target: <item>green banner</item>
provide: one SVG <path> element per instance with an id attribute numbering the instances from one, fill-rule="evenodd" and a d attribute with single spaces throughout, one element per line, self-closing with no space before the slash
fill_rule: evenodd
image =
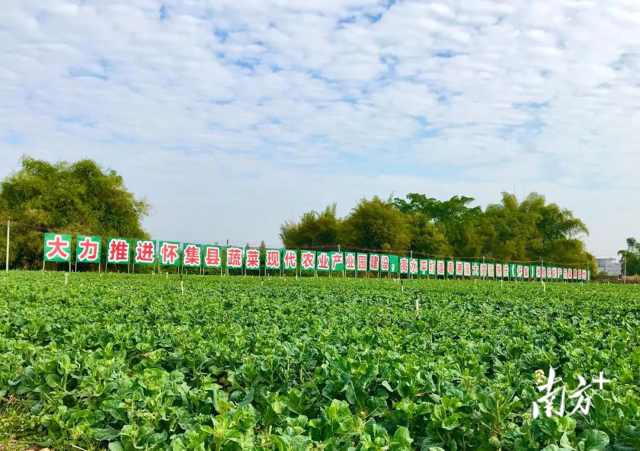
<path id="1" fill-rule="evenodd" d="M 156 259 L 156 242 L 151 240 L 142 240 L 136 239 L 134 242 L 133 263 L 136 265 L 155 265 Z"/>
<path id="2" fill-rule="evenodd" d="M 345 270 L 349 272 L 353 272 L 356 271 L 356 254 L 353 252 L 345 252 L 344 255 L 345 266 Z"/>
<path id="3" fill-rule="evenodd" d="M 282 250 L 273 248 L 267 248 L 265 252 L 266 252 L 265 259 L 266 259 L 265 264 L 265 268 L 268 270 L 280 270 L 282 267 L 281 256 L 282 258 Z"/>
<path id="4" fill-rule="evenodd" d="M 339 272 L 343 271 L 345 267 L 344 262 L 344 254 L 341 252 L 330 252 L 331 271 Z"/>
<path id="5" fill-rule="evenodd" d="M 464 262 L 462 261 L 456 261 L 455 264 L 455 276 L 458 277 L 464 277 Z"/>
<path id="6" fill-rule="evenodd" d="M 380 258 L 380 271 L 384 273 L 388 273 L 390 270 L 390 262 L 389 255 L 381 255 Z"/>
<path id="7" fill-rule="evenodd" d="M 329 252 L 320 251 L 322 252 L 317 252 L 317 271 L 322 272 L 326 272 L 330 271 L 330 256 Z"/>
<path id="8" fill-rule="evenodd" d="M 398 274 L 400 269 L 400 266 L 399 257 L 394 255 L 390 255 L 389 258 L 390 264 L 389 262 L 390 267 L 389 272 L 394 274 Z"/>
<path id="9" fill-rule="evenodd" d="M 231 269 L 242 269 L 243 265 L 244 253 L 244 248 L 239 247 L 235 246 L 231 246 L 226 248 L 225 257 L 225 262 L 226 268 Z"/>
<path id="10" fill-rule="evenodd" d="M 184 267 L 198 268 L 202 266 L 202 245 L 198 244 L 188 243 L 183 243 L 182 256 L 182 263 Z"/>
<path id="11" fill-rule="evenodd" d="M 222 269 L 222 247 L 217 245 L 203 245 L 204 267 L 207 268 L 215 268 Z"/>
<path id="12" fill-rule="evenodd" d="M 348 271 L 394 273 L 422 276 L 434 276 L 465 277 L 490 279 L 497 278 L 509 278 L 515 280 L 588 281 L 592 278 L 589 269 L 507 263 L 466 262 L 451 260 L 425 259 L 374 253 L 338 252 L 265 248 L 265 256 L 259 248 L 227 247 L 186 243 L 108 237 L 106 249 L 106 262 L 113 264 L 153 265 L 157 262 L 163 266 L 172 266 L 220 268 L 226 263 L 227 268 L 259 271 L 263 264 L 266 270 L 296 270 L 298 266 L 305 271 L 334 272 Z M 44 262 L 71 262 L 73 237 L 68 234 L 44 233 Z M 76 263 L 100 263 L 102 250 L 102 237 L 78 235 L 76 242 Z"/>
<path id="13" fill-rule="evenodd" d="M 260 249 L 256 248 L 245 248 L 245 270 L 258 271 L 261 269 L 260 254 Z"/>
<path id="14" fill-rule="evenodd" d="M 316 268 L 316 252 L 309 250 L 302 250 L 300 260 L 301 258 L 301 270 L 308 271 L 314 271 Z"/>
<path id="15" fill-rule="evenodd" d="M 380 255 L 378 254 L 369 254 L 369 271 L 371 272 L 378 273 L 380 270 Z"/>
<path id="16" fill-rule="evenodd" d="M 131 240 L 127 238 L 113 238 L 109 237 L 107 241 L 107 258 L 106 262 L 110 264 L 128 264 L 130 260 Z"/>
<path id="17" fill-rule="evenodd" d="M 436 260 L 432 259 L 427 259 L 427 275 L 434 276 L 436 276 L 436 269 L 437 265 Z"/>
<path id="18" fill-rule="evenodd" d="M 357 253 L 357 271 L 360 272 L 366 272 L 368 268 L 368 254 L 362 253 Z"/>
<path id="19" fill-rule="evenodd" d="M 71 258 L 71 235 L 66 234 L 44 233 L 44 250 L 43 257 L 45 262 L 70 262 Z"/>
<path id="20" fill-rule="evenodd" d="M 452 260 L 447 260 L 446 263 L 446 276 L 451 277 L 455 276 L 456 262 Z M 463 266 L 462 271 L 461 275 L 463 272 Z"/>
<path id="21" fill-rule="evenodd" d="M 101 237 L 94 236 L 77 235 L 76 252 L 76 261 L 79 263 L 99 263 L 101 255 L 101 246 L 102 242 Z"/>
<path id="22" fill-rule="evenodd" d="M 297 270 L 298 266 L 298 255 L 297 250 L 289 249 L 284 249 L 283 254 L 283 258 L 284 270 Z"/>
<path id="23" fill-rule="evenodd" d="M 161 266 L 179 266 L 180 262 L 180 243 L 171 241 L 160 241 L 158 244 L 158 261 Z"/>
<path id="24" fill-rule="evenodd" d="M 408 274 L 409 272 L 409 258 L 405 257 L 400 257 L 399 261 L 400 263 L 400 274 Z"/>
<path id="25" fill-rule="evenodd" d="M 409 273 L 412 275 L 418 275 L 419 271 L 418 259 L 416 258 L 410 258 L 409 261 Z"/>

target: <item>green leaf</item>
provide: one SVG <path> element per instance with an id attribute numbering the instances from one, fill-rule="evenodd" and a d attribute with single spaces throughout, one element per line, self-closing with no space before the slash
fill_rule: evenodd
<path id="1" fill-rule="evenodd" d="M 119 431 L 111 427 L 107 427 L 109 428 L 95 429 L 93 431 L 93 435 L 94 439 L 99 441 L 108 440 L 112 440 L 116 439 L 119 435 Z"/>
<path id="2" fill-rule="evenodd" d="M 48 374 L 45 376 L 45 380 L 48 386 L 55 389 L 60 389 L 61 387 L 62 381 L 60 377 L 56 374 Z"/>
<path id="3" fill-rule="evenodd" d="M 442 427 L 447 430 L 452 430 L 459 426 L 459 421 L 460 415 L 458 414 L 453 414 L 445 419 L 442 424 Z"/>
<path id="4" fill-rule="evenodd" d="M 640 427 L 630 426 L 624 426 L 620 432 L 617 442 L 622 445 L 627 445 L 631 447 L 636 451 L 640 451 Z"/>
<path id="5" fill-rule="evenodd" d="M 250 404 L 253 400 L 253 398 L 255 393 L 255 389 L 253 386 L 246 395 L 241 403 L 238 405 L 238 409 L 241 409 L 246 406 Z"/>
<path id="6" fill-rule="evenodd" d="M 392 441 L 396 447 L 393 449 L 410 449 L 410 446 L 414 439 L 411 438 L 409 430 L 405 427 L 399 427 L 394 434 Z"/>
<path id="7" fill-rule="evenodd" d="M 604 450 L 609 443 L 609 439 L 608 435 L 604 432 L 597 430 L 589 430 L 582 434 L 583 441 L 579 445 L 580 451 L 600 451 Z"/>
<path id="8" fill-rule="evenodd" d="M 382 381 L 381 385 L 385 388 L 390 392 L 392 392 L 394 391 L 391 387 L 388 381 L 384 380 L 385 381 Z"/>
<path id="9" fill-rule="evenodd" d="M 123 448 L 122 444 L 118 441 L 114 442 L 110 442 L 108 447 L 109 451 L 124 451 L 124 446 Z"/>
<path id="10" fill-rule="evenodd" d="M 567 434 L 565 432 L 560 439 L 560 444 L 563 450 L 566 450 L 573 451 L 574 449 L 571 444 Z"/>

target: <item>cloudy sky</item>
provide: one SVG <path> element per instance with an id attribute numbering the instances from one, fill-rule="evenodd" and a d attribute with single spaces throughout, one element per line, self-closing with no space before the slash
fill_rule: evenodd
<path id="1" fill-rule="evenodd" d="M 337 200 L 340 214 L 347 214 L 358 198 L 421 192 L 440 199 L 459 194 L 475 197 L 480 206 L 497 201 L 505 190 L 521 196 L 535 190 L 572 211 L 589 225 L 588 249 L 599 255 L 615 254 L 628 235 L 640 236 L 640 57 L 640 3 L 636 0 L 578 1 L 523 0 L 501 1 L 469 0 L 408 1 L 342 0 L 79 0 L 3 0 L 0 15 L 0 178 L 17 169 L 22 154 L 54 161 L 89 157 L 122 173 L 130 190 L 149 199 L 154 208 L 145 225 L 155 238 L 190 241 L 279 244 L 279 223 Z"/>

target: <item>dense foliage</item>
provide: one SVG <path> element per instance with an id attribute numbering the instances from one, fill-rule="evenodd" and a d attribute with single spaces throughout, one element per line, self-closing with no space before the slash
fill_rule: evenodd
<path id="1" fill-rule="evenodd" d="M 621 257 L 621 265 L 625 270 L 627 275 L 631 276 L 636 275 L 640 275 L 640 245 L 635 238 L 627 238 L 626 242 L 627 248 L 618 252 Z"/>
<path id="2" fill-rule="evenodd" d="M 431 450 L 640 450 L 640 297 L 635 287 L 556 284 L 518 283 L 406 280 L 402 285 L 389 279 L 293 278 L 185 277 L 185 294 L 181 296 L 179 279 L 162 276 L 71 274 L 67 286 L 61 273 L 13 273 L 0 276 L 0 387 L 2 398 L 24 403 L 56 449 L 107 447 L 112 451 L 146 449 L 199 450 L 278 449 Z M 580 374 L 589 382 L 601 372 L 612 381 L 601 390 L 586 390 L 593 402 L 587 414 L 532 419 L 532 403 L 539 396 L 540 370 L 547 372 L 550 365 L 556 368 L 569 392 L 577 388 Z M 576 400 L 567 399 L 567 409 L 573 409 Z M 421 307 L 416 315 L 416 296 Z"/>
<path id="3" fill-rule="evenodd" d="M 144 199 L 138 199 L 125 188 L 122 177 L 112 170 L 104 170 L 91 160 L 81 160 L 71 164 L 64 162 L 53 164 L 24 156 L 20 170 L 8 176 L 0 185 L 0 219 L 14 221 L 11 233 L 10 266 L 14 268 L 23 267 L 39 267 L 42 262 L 43 245 L 42 230 L 59 230 L 65 233 L 134 238 L 148 238 L 141 226 L 141 220 L 148 212 L 149 206 Z M 0 236 L 0 248 L 4 253 L 6 237 L 3 232 Z"/>
<path id="4" fill-rule="evenodd" d="M 455 196 L 447 201 L 440 201 L 421 194 L 409 194 L 406 199 L 382 200 L 376 197 L 371 200 L 362 199 L 345 219 L 337 218 L 335 205 L 321 213 L 311 212 L 305 213 L 298 222 L 288 221 L 281 226 L 281 238 L 286 246 L 296 247 L 338 245 L 375 250 L 412 252 L 427 255 L 446 257 L 483 257 L 506 261 L 545 261 L 566 264 L 590 264 L 593 274 L 597 273 L 594 257 L 587 252 L 579 235 L 588 233 L 585 223 L 574 217 L 572 212 L 553 203 L 548 204 L 543 196 L 532 193 L 520 203 L 512 194 L 503 193 L 501 203 L 489 205 L 485 210 L 479 207 L 472 207 L 473 198 Z"/>

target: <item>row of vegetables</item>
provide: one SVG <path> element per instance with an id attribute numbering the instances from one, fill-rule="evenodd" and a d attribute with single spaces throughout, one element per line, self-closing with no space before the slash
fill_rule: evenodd
<path id="1" fill-rule="evenodd" d="M 0 393 L 4 402 L 12 398 L 27 406 L 45 438 L 41 444 L 58 449 L 107 448 L 113 451 L 147 449 L 186 450 L 278 449 L 373 450 L 640 450 L 640 295 L 633 286 L 504 284 L 485 282 L 406 280 L 403 285 L 387 279 L 216 278 L 185 275 L 182 292 L 179 278 L 113 274 L 71 274 L 66 285 L 62 274 L 14 272 L 0 278 Z M 541 398 L 550 366 L 562 380 L 553 385 L 566 388 L 565 413 L 547 416 Z M 584 391 L 583 399 L 569 396 L 602 373 L 610 383 Z M 568 414 L 588 398 L 588 410 Z M 540 415 L 533 415 L 536 401 L 542 406 Z M 561 400 L 559 395 L 552 399 L 557 412 Z"/>

